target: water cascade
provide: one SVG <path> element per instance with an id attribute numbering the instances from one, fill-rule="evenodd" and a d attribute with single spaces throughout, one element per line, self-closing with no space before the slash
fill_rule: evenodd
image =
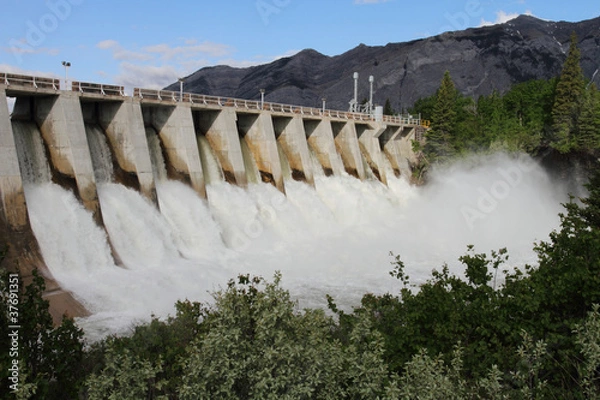
<path id="1" fill-rule="evenodd" d="M 33 122 L 16 120 L 12 122 L 12 128 L 15 133 L 15 143 L 17 150 L 20 168 L 22 172 L 22 176 L 25 183 L 39 183 L 51 181 L 52 177 L 50 168 L 46 157 L 46 153 L 42 137 L 37 125 Z"/>
<path id="2" fill-rule="evenodd" d="M 148 144 L 149 151 L 152 164 L 153 174 L 156 182 L 167 180 L 167 171 L 165 162 L 161 146 L 160 139 L 155 129 L 151 127 L 146 127 L 146 137 Z"/>
<path id="3" fill-rule="evenodd" d="M 336 177 L 315 176 L 315 188 L 303 182 L 286 180 L 286 196 L 268 183 L 251 184 L 246 190 L 220 181 L 207 186 L 208 203 L 181 182 L 163 181 L 157 185 L 161 208 L 160 212 L 136 191 L 114 183 L 102 183 L 98 188 L 105 224 L 113 244 L 123 261 L 124 268 L 115 267 L 104 232 L 93 224 L 91 215 L 83 209 L 70 193 L 53 184 L 31 184 L 26 192 L 33 224 L 48 264 L 56 278 L 95 314 L 81 321 L 90 337 L 126 330 L 133 321 L 147 319 L 151 313 L 162 316 L 172 313 L 176 299 L 210 300 L 209 292 L 221 287 L 238 273 L 256 273 L 270 278 L 276 269 L 283 273 L 284 283 L 303 306 L 324 306 L 326 293 L 332 294 L 345 308 L 357 303 L 365 292 L 397 292 L 399 283 L 388 275 L 391 251 L 401 255 L 413 280 L 419 282 L 429 277 L 431 270 L 447 262 L 455 272 L 462 271 L 456 260 L 471 243 L 480 252 L 507 246 L 513 262 L 520 264 L 535 261 L 532 245 L 535 240 L 543 240 L 558 223 L 559 202 L 566 200 L 560 189 L 529 159 L 512 159 L 506 156 L 499 156 L 486 163 L 460 164 L 446 171 L 434 172 L 430 186 L 417 188 L 391 175 L 389 187 L 373 180 L 361 181 L 347 175 Z M 485 192 L 495 201 L 494 208 L 478 209 Z"/>
<path id="4" fill-rule="evenodd" d="M 225 178 L 222 169 L 216 156 L 207 139 L 204 135 L 200 134 L 197 137 L 197 142 L 204 175 L 205 180 L 207 184 L 220 182 L 224 182 Z"/>
<path id="5" fill-rule="evenodd" d="M 315 186 L 286 177 L 286 196 L 270 184 L 259 182 L 256 166 L 247 147 L 243 146 L 248 169 L 252 169 L 256 182 L 242 188 L 224 182 L 220 167 L 205 138 L 198 136 L 198 144 L 207 180 L 207 201 L 182 182 L 167 180 L 159 139 L 155 132 L 149 132 L 148 139 L 154 165 L 158 165 L 156 187 L 161 211 L 138 192 L 112 180 L 110 154 L 105 135 L 97 126 L 87 125 L 86 130 L 98 182 L 97 189 L 106 231 L 99 227 L 71 191 L 52 183 L 41 137 L 35 124 L 14 121 L 21 167 L 26 173 L 26 197 L 32 225 L 48 267 L 64 289 L 69 290 L 93 315 L 78 320 L 92 340 L 110 333 L 125 333 L 135 324 L 153 315 L 164 316 L 174 312 L 173 304 L 179 299 L 210 301 L 210 293 L 240 273 L 258 274 L 270 278 L 277 269 L 283 273 L 283 283 L 302 306 L 321 307 L 326 304 L 325 294 L 330 294 L 346 309 L 357 304 L 364 293 L 398 292 L 400 283 L 389 276 L 391 251 L 401 256 L 414 283 L 422 282 L 430 276 L 431 270 L 447 262 L 453 271 L 461 273 L 463 268 L 456 260 L 471 243 L 481 252 L 507 247 L 513 264 L 535 263 L 534 241 L 543 240 L 559 221 L 560 203 L 567 200 L 566 191 L 529 158 L 498 155 L 484 159 L 473 158 L 432 173 L 430 182 L 424 187 L 413 187 L 402 178 L 395 177 L 390 162 L 383 162 L 389 185 L 370 179 L 361 181 L 347 174 L 326 177 L 313 152 Z M 112 257 L 107 234 L 123 265 L 116 266 Z"/>
<path id="6" fill-rule="evenodd" d="M 95 178 L 97 183 L 105 183 L 113 181 L 113 165 L 111 152 L 107 140 L 106 136 L 100 127 L 94 124 L 89 124 L 85 124 L 86 135 L 90 149 Z"/>

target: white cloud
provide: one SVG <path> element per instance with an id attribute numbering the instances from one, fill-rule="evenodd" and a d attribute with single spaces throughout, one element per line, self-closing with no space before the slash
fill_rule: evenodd
<path id="1" fill-rule="evenodd" d="M 0 71 L 5 72 L 11 74 L 16 74 L 32 76 L 59 79 L 62 77 L 57 74 L 44 71 L 24 69 L 13 65 L 7 64 L 0 64 Z"/>
<path id="2" fill-rule="evenodd" d="M 231 57 L 236 49 L 228 45 L 206 41 L 200 42 L 195 39 L 185 38 L 179 38 L 176 44 L 160 43 L 150 45 L 139 48 L 127 48 L 117 41 L 110 39 L 101 41 L 96 44 L 97 49 L 108 51 L 112 54 L 112 58 L 118 62 L 118 73 L 110 79 L 117 84 L 125 86 L 128 91 L 134 87 L 154 89 L 162 88 L 176 81 L 178 77 L 186 76 L 204 67 L 212 65 L 228 65 L 234 67 L 247 67 L 267 63 L 283 57 L 288 57 L 296 54 L 298 50 L 292 50 L 278 56 L 258 56 L 251 60 L 241 60 Z M 101 76 L 106 77 L 102 72 Z"/>
<path id="3" fill-rule="evenodd" d="M 479 26 L 487 26 L 504 23 L 516 18 L 522 14 L 516 13 L 508 13 L 502 10 L 496 12 L 496 19 L 494 22 L 486 21 L 486 20 L 482 18 Z M 528 15 L 532 15 L 531 11 L 528 10 L 523 14 Z"/>
<path id="4" fill-rule="evenodd" d="M 226 56 L 232 52 L 231 46 L 206 41 L 201 43 L 197 43 L 193 40 L 186 40 L 184 46 L 175 46 L 175 47 L 165 44 L 159 44 L 145 47 L 143 50 L 148 53 L 155 54 L 164 60 L 172 60 L 178 57 L 180 58 L 187 59 L 195 58 L 199 56 L 220 57 Z"/>
<path id="5" fill-rule="evenodd" d="M 106 40 L 99 42 L 96 46 L 101 49 L 109 49 L 117 47 L 119 47 L 119 43 L 117 41 L 113 40 Z"/>
<path id="6" fill-rule="evenodd" d="M 105 40 L 100 42 L 95 46 L 103 50 L 107 50 L 111 51 L 113 55 L 113 59 L 121 61 L 148 61 L 152 60 L 152 56 L 143 52 L 139 52 L 128 50 L 122 47 L 117 41 L 113 40 Z"/>
<path id="7" fill-rule="evenodd" d="M 125 86 L 128 90 L 135 87 L 154 89 L 160 89 L 176 81 L 181 74 L 174 66 L 160 66 L 138 65 L 127 62 L 125 62 L 120 65 L 120 72 L 115 78 L 116 84 Z"/>
<path id="8" fill-rule="evenodd" d="M 23 38 L 14 42 L 10 41 L 10 47 L 3 47 L 2 50 L 7 53 L 15 55 L 30 54 L 43 54 L 53 56 L 59 55 L 60 50 L 56 48 L 40 47 L 36 47 L 32 46 L 27 43 L 26 39 Z"/>
<path id="9" fill-rule="evenodd" d="M 118 42 L 114 40 L 105 40 L 100 42 L 95 46 L 99 49 L 112 51 L 113 59 L 121 61 L 156 61 L 158 60 L 179 62 L 186 60 L 202 57 L 223 57 L 230 54 L 234 51 L 230 46 L 223 44 L 209 42 L 207 41 L 200 43 L 193 39 L 184 39 L 184 45 L 173 46 L 163 43 L 147 46 L 140 49 L 128 49 L 124 47 Z"/>

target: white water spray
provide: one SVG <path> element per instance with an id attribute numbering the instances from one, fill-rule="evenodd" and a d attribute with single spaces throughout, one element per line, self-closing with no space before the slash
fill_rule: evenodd
<path id="1" fill-rule="evenodd" d="M 38 183 L 49 182 L 51 179 L 51 172 L 46 158 L 44 145 L 41 134 L 37 126 L 34 122 L 24 121 L 18 121 L 14 120 L 12 124 L 17 152 L 19 155 L 19 164 L 22 176 L 25 183 Z"/>
<path id="2" fill-rule="evenodd" d="M 111 151 L 106 136 L 100 127 L 94 124 L 89 124 L 85 124 L 86 135 L 90 149 L 95 178 L 97 183 L 105 183 L 113 181 L 113 168 Z"/>
<path id="3" fill-rule="evenodd" d="M 205 181 L 208 184 L 220 182 L 224 181 L 224 175 L 216 156 L 207 139 L 204 135 L 200 134 L 197 137 L 197 142 L 204 175 Z"/>
<path id="4" fill-rule="evenodd" d="M 73 292 L 94 314 L 79 321 L 92 339 L 110 332 L 123 332 L 132 324 L 152 315 L 167 316 L 177 299 L 209 301 L 209 293 L 240 273 L 254 273 L 270 278 L 277 269 L 283 273 L 283 282 L 302 306 L 325 306 L 325 294 L 332 294 L 344 308 L 356 305 L 364 293 L 398 292 L 399 283 L 389 276 L 391 251 L 402 256 L 410 276 L 417 283 L 429 278 L 432 269 L 448 262 L 453 272 L 462 273 L 462 268 L 456 260 L 473 243 L 479 253 L 508 247 L 512 263 L 534 262 L 533 241 L 545 239 L 550 231 L 558 226 L 559 202 L 568 200 L 566 194 L 531 159 L 498 155 L 484 159 L 472 159 L 432 173 L 430 184 L 422 188 L 411 186 L 388 171 L 388 187 L 372 180 L 362 182 L 349 176 L 329 177 L 315 173 L 315 188 L 300 182 L 286 180 L 286 197 L 270 184 L 250 184 L 246 190 L 217 180 L 207 186 L 208 203 L 181 182 L 162 181 L 157 184 L 161 212 L 136 192 L 114 183 L 99 184 L 98 190 L 106 227 L 114 247 L 124 263 L 123 268 L 114 265 L 104 232 L 93 225 L 91 214 L 82 208 L 70 193 L 52 184 L 29 185 L 26 193 L 34 228 L 49 267 L 64 288 Z"/>

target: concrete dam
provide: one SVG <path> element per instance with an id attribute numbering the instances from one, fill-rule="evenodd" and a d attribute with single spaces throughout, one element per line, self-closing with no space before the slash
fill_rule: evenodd
<path id="1" fill-rule="evenodd" d="M 30 220 L 31 208 L 26 195 L 27 186 L 50 182 L 72 193 L 85 211 L 90 214 L 96 226 L 105 230 L 106 213 L 99 198 L 99 184 L 114 183 L 138 192 L 159 211 L 163 207 L 157 196 L 157 180 L 182 182 L 203 199 L 208 199 L 207 185 L 219 181 L 244 188 L 253 183 L 269 183 L 282 194 L 286 193 L 286 181 L 299 181 L 314 187 L 316 175 L 333 176 L 349 175 L 359 180 L 377 180 L 386 185 L 389 178 L 410 174 L 410 165 L 416 161 L 411 141 L 421 139 L 426 129 L 424 121 L 410 116 L 396 117 L 339 111 L 255 101 L 158 90 L 134 89 L 133 96 L 126 96 L 123 87 L 73 81 L 69 90 L 61 90 L 59 80 L 46 78 L 0 73 L 0 210 L 2 243 L 8 245 L 8 253 L 3 264 L 9 270 L 19 270 L 26 283 L 35 268 L 43 274 L 47 284 L 46 294 L 55 320 L 65 313 L 74 316 L 86 315 L 87 309 L 55 280 L 38 245 Z M 111 254 L 117 265 L 121 265 L 122 254 L 112 235 L 107 235 Z M 13 110 L 9 111 L 7 97 L 15 98 Z"/>

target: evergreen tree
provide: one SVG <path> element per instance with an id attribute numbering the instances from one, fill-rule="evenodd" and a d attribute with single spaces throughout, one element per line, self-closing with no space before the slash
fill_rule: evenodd
<path id="1" fill-rule="evenodd" d="M 595 86 L 591 85 L 584 91 L 584 95 L 582 99 L 582 103 L 581 114 L 579 120 L 579 133 L 577 143 L 577 147 L 581 150 L 588 151 L 592 151 L 600 148 L 600 96 Z"/>
<path id="2" fill-rule="evenodd" d="M 383 111 L 384 115 L 395 115 L 396 111 L 392 108 L 391 103 L 389 99 L 386 99 L 386 100 Z"/>
<path id="3" fill-rule="evenodd" d="M 584 77 L 580 64 L 580 52 L 577 46 L 577 38 L 574 32 L 571 36 L 571 42 L 569 52 L 558 81 L 552 113 L 554 139 L 551 144 L 554 148 L 563 153 L 570 152 L 576 145 L 577 129 L 582 97 L 585 89 Z"/>
<path id="4" fill-rule="evenodd" d="M 456 104 L 458 97 L 458 92 L 451 78 L 450 74 L 447 70 L 444 75 L 436 95 L 436 100 L 433 114 L 431 118 L 431 128 L 426 135 L 426 143 L 424 151 L 430 161 L 437 159 L 444 159 L 452 155 L 454 151 L 454 147 L 452 142 L 452 138 L 456 121 Z"/>

